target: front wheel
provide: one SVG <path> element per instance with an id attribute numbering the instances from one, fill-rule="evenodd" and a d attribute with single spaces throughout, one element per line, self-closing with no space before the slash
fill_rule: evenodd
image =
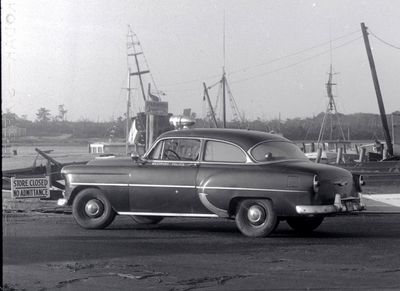
<path id="1" fill-rule="evenodd" d="M 82 227 L 88 229 L 101 229 L 106 227 L 111 224 L 114 219 L 116 214 L 112 208 L 110 203 L 104 195 L 101 190 L 94 188 L 87 188 L 78 193 L 73 202 L 72 208 L 72 212 L 75 219 L 78 224 Z"/>
<path id="2" fill-rule="evenodd" d="M 164 217 L 158 216 L 140 216 L 135 215 L 131 216 L 133 221 L 138 224 L 156 224 L 160 222 L 163 218 Z"/>
<path id="3" fill-rule="evenodd" d="M 239 202 L 236 213 L 235 221 L 238 228 L 245 236 L 252 237 L 265 237 L 272 233 L 278 225 L 279 221 L 273 208 L 271 200 L 255 199 L 247 199 Z"/>
<path id="4" fill-rule="evenodd" d="M 311 232 L 321 225 L 320 224 L 324 221 L 324 217 L 295 217 L 291 218 L 288 218 L 287 221 L 288 225 L 293 229 L 298 232 L 303 233 L 307 233 Z"/>

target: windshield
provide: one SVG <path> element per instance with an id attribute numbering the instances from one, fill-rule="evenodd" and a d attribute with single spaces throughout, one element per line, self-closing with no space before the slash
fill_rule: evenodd
<path id="1" fill-rule="evenodd" d="M 274 142 L 265 142 L 257 145 L 251 150 L 251 154 L 255 160 L 259 162 L 272 161 L 277 161 L 291 159 L 301 159 L 308 160 L 302 151 L 294 144 L 287 142 L 278 141 Z"/>

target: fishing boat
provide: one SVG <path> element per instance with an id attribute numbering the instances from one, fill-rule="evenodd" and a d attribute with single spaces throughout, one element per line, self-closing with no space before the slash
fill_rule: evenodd
<path id="1" fill-rule="evenodd" d="M 158 135 L 168 130 L 172 129 L 169 122 L 168 103 L 163 101 L 161 97 L 163 93 L 157 89 L 146 59 L 144 55 L 143 49 L 137 36 L 128 25 L 127 44 L 127 61 L 128 65 L 127 76 L 127 87 L 125 88 L 127 93 L 125 138 L 125 142 L 117 142 L 113 140 L 114 132 L 110 129 L 110 140 L 103 142 L 89 143 L 89 152 L 95 154 L 99 154 L 105 157 L 115 155 L 127 155 L 131 153 L 142 155 L 149 147 Z M 144 104 L 144 111 L 136 113 L 136 116 L 132 117 L 132 92 L 135 88 L 132 88 L 132 77 L 137 77 L 139 84 L 141 94 Z M 150 76 L 146 92 L 144 88 L 145 75 Z M 156 90 L 155 92 L 151 88 L 151 83 Z"/>

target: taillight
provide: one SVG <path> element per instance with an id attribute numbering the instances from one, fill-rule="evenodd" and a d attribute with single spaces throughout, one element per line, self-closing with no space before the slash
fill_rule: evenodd
<path id="1" fill-rule="evenodd" d="M 313 180 L 313 189 L 315 193 L 318 193 L 319 189 L 320 183 L 318 175 L 314 175 Z"/>
<path id="2" fill-rule="evenodd" d="M 362 190 L 362 186 L 366 185 L 365 184 L 364 177 L 361 175 L 360 175 L 358 180 L 359 188 L 360 193 Z"/>

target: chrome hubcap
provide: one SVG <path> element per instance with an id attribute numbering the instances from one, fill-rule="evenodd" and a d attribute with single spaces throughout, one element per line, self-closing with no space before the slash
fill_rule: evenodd
<path id="1" fill-rule="evenodd" d="M 92 199 L 87 202 L 85 206 L 85 211 L 88 216 L 94 217 L 99 216 L 99 215 L 101 212 L 103 207 L 102 206 L 101 202 L 98 200 Z"/>
<path id="2" fill-rule="evenodd" d="M 253 224 L 258 224 L 256 225 L 262 224 L 265 218 L 265 213 L 264 209 L 260 206 L 259 205 L 255 205 L 250 207 L 247 214 L 249 221 Z"/>

